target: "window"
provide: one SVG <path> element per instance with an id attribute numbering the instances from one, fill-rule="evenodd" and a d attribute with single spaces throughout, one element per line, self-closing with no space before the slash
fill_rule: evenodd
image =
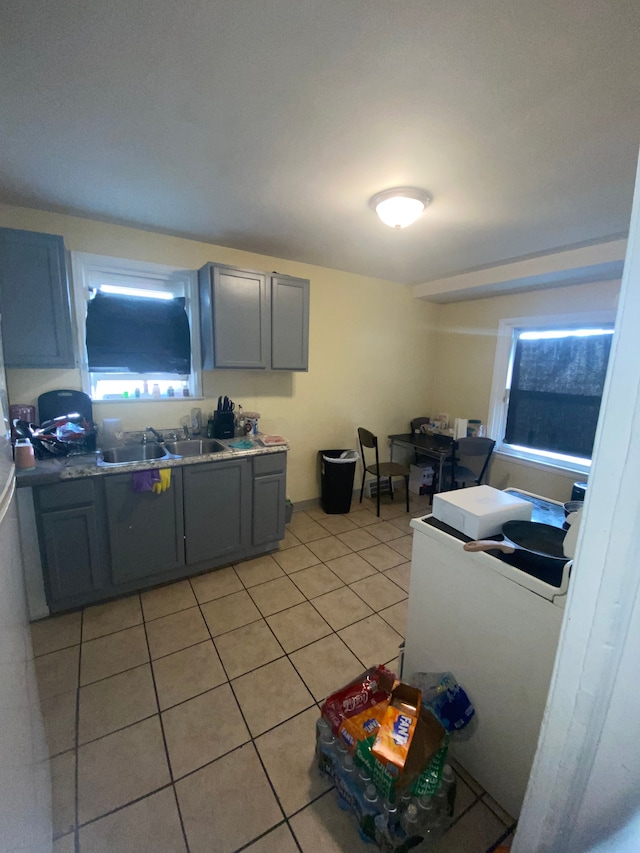
<path id="1" fill-rule="evenodd" d="M 181 396 L 184 388 L 192 396 L 201 396 L 201 380 L 197 362 L 193 356 L 200 353 L 196 272 L 157 265 L 72 252 L 72 262 L 83 388 L 95 400 L 149 397 L 157 384 L 162 397 Z"/>
<path id="2" fill-rule="evenodd" d="M 499 331 L 493 382 L 488 434 L 497 440 L 496 451 L 533 462 L 543 463 L 579 473 L 588 473 L 613 335 L 613 315 L 610 311 L 594 315 L 575 315 L 568 317 L 517 318 L 501 321 Z"/>

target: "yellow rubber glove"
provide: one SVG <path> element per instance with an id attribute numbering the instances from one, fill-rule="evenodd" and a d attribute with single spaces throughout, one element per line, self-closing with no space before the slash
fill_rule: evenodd
<path id="1" fill-rule="evenodd" d="M 152 487 L 152 491 L 156 494 L 159 494 L 169 489 L 171 481 L 171 471 L 168 467 L 159 471 L 160 476 L 160 480 L 154 483 Z"/>
<path id="2" fill-rule="evenodd" d="M 171 468 L 165 468 L 160 470 L 160 481 L 161 491 L 163 492 L 169 489 L 171 484 Z"/>

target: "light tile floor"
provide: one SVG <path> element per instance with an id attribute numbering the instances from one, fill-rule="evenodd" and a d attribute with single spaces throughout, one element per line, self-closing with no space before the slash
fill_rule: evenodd
<path id="1" fill-rule="evenodd" d="M 413 498 L 410 516 L 386 497 L 379 519 L 369 498 L 344 516 L 326 515 L 319 507 L 295 513 L 278 552 L 158 588 L 31 625 L 53 781 L 54 853 L 272 853 L 356 853 L 373 849 L 359 839 L 350 815 L 338 810 L 329 782 L 317 772 L 313 759 L 315 724 L 323 698 L 371 665 L 383 662 L 395 670 L 406 621 L 411 539 L 410 517 L 429 510 L 424 498 Z M 438 853 L 486 853 L 510 841 L 515 822 L 460 767 L 455 822 L 438 847 Z"/>

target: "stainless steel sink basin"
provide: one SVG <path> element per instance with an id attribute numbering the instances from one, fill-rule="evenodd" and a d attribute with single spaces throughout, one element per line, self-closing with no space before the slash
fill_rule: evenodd
<path id="1" fill-rule="evenodd" d="M 103 451 L 102 456 L 103 464 L 110 465 L 120 465 L 129 463 L 159 460 L 168 458 L 168 454 L 162 445 L 154 443 L 146 443 L 148 444 L 129 445 Z"/>
<path id="2" fill-rule="evenodd" d="M 170 453 L 179 456 L 188 457 L 213 453 L 222 452 L 227 449 L 215 439 L 188 439 L 183 440 L 167 442 L 165 446 Z"/>

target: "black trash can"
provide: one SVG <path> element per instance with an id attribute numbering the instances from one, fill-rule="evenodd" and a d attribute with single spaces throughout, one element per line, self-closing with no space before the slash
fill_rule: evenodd
<path id="1" fill-rule="evenodd" d="M 353 450 L 323 450 L 319 452 L 321 468 L 321 507 L 328 514 L 339 514 L 348 513 L 350 510 L 356 464 L 359 457 L 358 452 Z"/>

